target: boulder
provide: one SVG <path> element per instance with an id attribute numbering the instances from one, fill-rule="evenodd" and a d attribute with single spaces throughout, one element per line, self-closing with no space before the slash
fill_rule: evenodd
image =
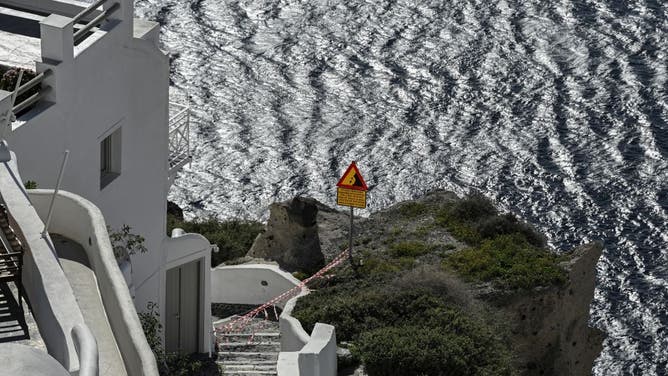
<path id="1" fill-rule="evenodd" d="M 266 229 L 263 233 L 259 234 L 247 255 L 251 257 L 276 261 L 281 268 L 289 272 L 301 271 L 309 274 L 318 271 L 325 263 L 325 258 L 322 252 L 318 229 L 317 220 L 319 209 L 325 206 L 313 199 L 299 196 L 285 202 L 275 203 L 270 206 L 270 215 L 266 225 Z"/>

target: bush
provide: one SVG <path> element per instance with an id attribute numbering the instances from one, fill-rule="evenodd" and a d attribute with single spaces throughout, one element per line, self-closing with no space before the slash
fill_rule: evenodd
<path id="1" fill-rule="evenodd" d="M 462 221 L 474 222 L 480 219 L 496 215 L 498 212 L 492 202 L 481 194 L 477 193 L 472 193 L 465 197 L 465 199 L 458 201 L 452 206 L 450 213 L 455 220 Z"/>
<path id="2" fill-rule="evenodd" d="M 441 327 L 426 327 L 422 325 L 413 324 L 402 326 L 381 328 L 362 334 L 359 340 L 351 349 L 354 355 L 362 361 L 365 367 L 365 371 L 371 376 L 387 376 L 402 375 L 407 376 L 434 375 L 452 376 L 489 375 L 511 375 L 511 370 L 507 356 L 503 360 L 493 355 L 496 349 L 492 349 L 472 338 Z"/>
<path id="3" fill-rule="evenodd" d="M 512 235 L 500 235 L 493 239 L 485 241 L 481 246 L 462 250 L 447 256 L 443 263 L 445 267 L 453 269 L 466 278 L 472 280 L 494 282 L 497 286 L 516 289 L 531 289 L 538 286 L 557 285 L 564 283 L 566 279 L 565 272 L 558 264 L 558 257 L 545 250 L 537 248 L 529 243 L 522 235 L 514 234 Z"/>
<path id="4" fill-rule="evenodd" d="M 403 204 L 398 207 L 398 211 L 401 216 L 405 218 L 410 219 L 415 218 L 426 213 L 430 209 L 426 204 L 418 202 L 408 202 Z"/>
<path id="5" fill-rule="evenodd" d="M 530 244 L 536 247 L 542 248 L 546 246 L 546 241 L 544 237 L 539 234 L 536 230 L 526 223 L 519 222 L 515 216 L 509 213 L 503 215 L 490 217 L 480 221 L 477 225 L 476 228 L 479 234 L 482 239 L 492 239 L 500 235 L 506 235 L 519 234 Z"/>
<path id="6" fill-rule="evenodd" d="M 212 253 L 212 268 L 223 262 L 244 256 L 249 250 L 258 234 L 263 231 L 264 225 L 260 222 L 240 220 L 232 220 L 221 222 L 214 218 L 209 218 L 205 220 L 187 221 L 182 221 L 172 215 L 168 215 L 167 225 L 169 234 L 174 227 L 182 228 L 184 231 L 202 234 L 205 237 L 212 243 L 217 245 L 220 250 L 216 253 Z"/>
<path id="7" fill-rule="evenodd" d="M 429 253 L 431 249 L 424 243 L 419 241 L 405 241 L 398 243 L 394 244 L 389 247 L 389 252 L 392 257 L 418 257 L 423 255 Z"/>
<path id="8" fill-rule="evenodd" d="M 433 306 L 442 304 L 441 300 L 437 297 L 417 289 L 405 291 L 390 291 L 382 287 L 370 286 L 359 288 L 352 284 L 344 284 L 313 292 L 300 299 L 294 313 L 308 332 L 312 331 L 316 322 L 325 322 L 335 326 L 337 331 L 337 340 L 342 341 L 355 340 L 360 333 L 410 319 Z"/>
<path id="9" fill-rule="evenodd" d="M 362 259 L 363 263 L 359 270 L 360 275 L 364 277 L 368 277 L 372 279 L 381 279 L 389 275 L 393 275 L 403 270 L 411 269 L 414 265 L 415 261 L 414 257 L 398 257 L 391 259 L 385 259 L 380 257 L 367 255 Z"/>
<path id="10" fill-rule="evenodd" d="M 435 219 L 437 224 L 445 227 L 456 238 L 473 246 L 479 246 L 483 241 L 494 238 L 500 235 L 509 235 L 518 234 L 535 247 L 546 247 L 546 239 L 531 226 L 518 220 L 515 216 L 509 213 L 500 215 L 489 200 L 478 194 L 473 194 L 454 204 L 443 208 L 437 212 Z"/>
<path id="11" fill-rule="evenodd" d="M 15 89 L 19 74 L 19 68 L 13 68 L 0 66 L 0 90 L 3 90 L 13 92 Z M 15 103 L 17 104 L 33 95 L 39 91 L 39 84 L 25 93 L 17 97 Z M 21 85 L 26 83 L 36 76 L 36 73 L 30 70 L 23 69 L 23 75 L 21 81 Z"/>

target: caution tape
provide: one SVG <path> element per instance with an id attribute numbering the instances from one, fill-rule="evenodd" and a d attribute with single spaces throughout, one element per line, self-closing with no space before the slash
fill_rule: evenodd
<path id="1" fill-rule="evenodd" d="M 249 326 L 253 319 L 262 313 L 264 317 L 263 323 L 258 327 L 252 327 L 253 331 L 250 334 L 249 343 L 251 343 L 255 335 L 257 329 L 261 329 L 264 323 L 269 320 L 269 316 L 268 309 L 272 309 L 276 320 L 278 320 L 278 315 L 276 309 L 276 305 L 293 297 L 299 294 L 307 284 L 316 279 L 323 277 L 325 273 L 336 267 L 346 260 L 348 255 L 348 250 L 346 249 L 337 256 L 328 264 L 320 270 L 311 276 L 303 280 L 294 287 L 275 297 L 263 304 L 257 307 L 243 315 L 229 322 L 223 326 L 214 329 L 214 334 L 228 334 L 239 333 Z"/>

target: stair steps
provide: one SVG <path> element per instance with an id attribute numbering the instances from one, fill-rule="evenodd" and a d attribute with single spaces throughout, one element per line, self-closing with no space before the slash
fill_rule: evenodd
<path id="1" fill-rule="evenodd" d="M 221 371 L 222 375 L 231 376 L 277 375 L 277 362 L 280 349 L 280 331 L 277 322 L 256 319 L 241 333 L 218 334 L 218 358 L 217 362 Z"/>

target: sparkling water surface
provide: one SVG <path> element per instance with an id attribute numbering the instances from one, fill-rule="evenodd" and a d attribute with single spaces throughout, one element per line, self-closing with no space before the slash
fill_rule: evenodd
<path id="1" fill-rule="evenodd" d="M 356 160 L 370 188 L 369 205 L 374 211 L 438 187 L 463 193 L 475 188 L 545 232 L 555 248 L 562 251 L 592 240 L 603 240 L 606 249 L 598 265 L 598 284 L 592 309 L 592 323 L 609 334 L 594 370 L 596 375 L 668 375 L 668 226 L 668 2 L 656 0 L 530 0 L 516 1 L 296 0 L 234 1 L 212 0 L 137 0 L 137 16 L 160 21 L 162 47 L 170 53 L 173 98 L 190 102 L 194 112 L 193 129 L 194 162 L 181 173 L 172 190 L 172 199 L 188 209 L 189 214 L 264 219 L 268 203 L 302 194 L 311 196 L 334 206 L 336 182 L 351 160 Z"/>

